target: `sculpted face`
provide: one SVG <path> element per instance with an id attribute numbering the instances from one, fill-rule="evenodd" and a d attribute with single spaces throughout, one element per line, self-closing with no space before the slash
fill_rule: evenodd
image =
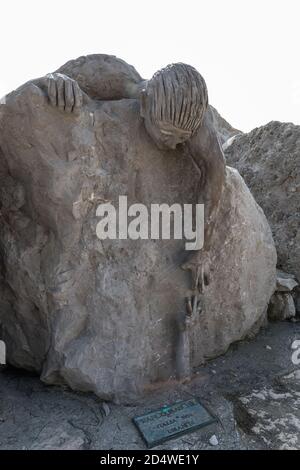
<path id="1" fill-rule="evenodd" d="M 166 149 L 175 149 L 177 145 L 182 143 L 189 139 L 191 135 L 191 132 L 183 130 L 176 128 L 171 124 L 166 122 L 159 121 L 158 123 L 153 123 L 149 120 L 145 118 L 145 126 L 148 133 L 154 141 L 158 147 L 163 150 Z"/>
<path id="2" fill-rule="evenodd" d="M 164 150 L 171 149 L 175 149 L 177 145 L 183 143 L 191 137 L 192 132 L 187 130 L 181 129 L 166 121 L 162 121 L 158 120 L 153 122 L 152 116 L 150 111 L 150 107 L 146 96 L 145 94 L 142 101 L 141 110 L 141 114 L 144 119 L 145 126 L 148 133 L 159 149 Z"/>
<path id="3" fill-rule="evenodd" d="M 182 63 L 171 64 L 155 73 L 151 79 L 143 82 L 144 89 L 140 93 L 141 115 L 144 119 L 146 129 L 149 135 L 160 149 L 175 149 L 177 145 L 187 141 L 195 133 L 202 123 L 203 117 L 208 105 L 208 98 L 206 85 L 204 80 L 197 70 L 190 66 Z"/>

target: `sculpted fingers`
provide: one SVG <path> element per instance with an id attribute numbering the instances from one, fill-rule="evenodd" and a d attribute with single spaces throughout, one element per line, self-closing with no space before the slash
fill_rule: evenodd
<path id="1" fill-rule="evenodd" d="M 65 107 L 65 111 L 69 113 L 70 113 L 73 111 L 74 103 L 75 97 L 74 99 L 73 85 L 71 80 L 65 80 L 64 85 L 64 89 Z"/>
<path id="2" fill-rule="evenodd" d="M 51 105 L 56 106 L 61 110 L 66 112 L 71 113 L 76 110 L 81 108 L 83 104 L 83 93 L 79 86 L 77 82 L 68 77 L 57 73 L 47 75 L 48 96 Z"/>
<path id="3" fill-rule="evenodd" d="M 50 74 L 47 78 L 48 84 L 48 95 L 51 105 L 56 106 L 57 104 L 57 89 L 55 80 L 53 76 L 51 75 Z"/>
<path id="4" fill-rule="evenodd" d="M 57 81 L 57 105 L 60 109 L 64 110 L 65 108 L 65 83 L 63 79 L 61 78 L 60 77 Z"/>
<path id="5" fill-rule="evenodd" d="M 74 110 L 77 110 L 81 108 L 83 103 L 83 95 L 81 90 L 77 82 L 73 81 L 74 102 Z"/>

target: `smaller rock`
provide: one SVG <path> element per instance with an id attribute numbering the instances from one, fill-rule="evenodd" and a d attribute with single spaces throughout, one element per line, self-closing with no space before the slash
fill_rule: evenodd
<path id="1" fill-rule="evenodd" d="M 285 297 L 285 301 L 284 318 L 286 319 L 290 319 L 295 317 L 296 315 L 296 310 L 294 301 L 293 297 L 289 294 L 286 294 Z"/>
<path id="2" fill-rule="evenodd" d="M 216 435 L 213 435 L 209 440 L 210 445 L 215 446 L 216 446 L 220 443 L 219 442 L 217 438 Z"/>
<path id="3" fill-rule="evenodd" d="M 294 301 L 292 295 L 289 293 L 275 292 L 271 298 L 268 308 L 268 316 L 269 320 L 274 321 L 281 321 L 290 319 L 296 317 L 296 310 Z"/>
<path id="4" fill-rule="evenodd" d="M 284 272 L 279 270 L 277 270 L 277 274 L 276 291 L 279 292 L 291 292 L 294 288 L 298 286 L 298 284 L 293 275 Z"/>

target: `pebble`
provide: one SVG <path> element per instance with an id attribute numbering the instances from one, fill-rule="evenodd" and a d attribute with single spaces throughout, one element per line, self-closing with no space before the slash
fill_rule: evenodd
<path id="1" fill-rule="evenodd" d="M 217 438 L 216 435 L 213 435 L 209 440 L 210 445 L 215 446 L 217 446 L 219 443 Z"/>

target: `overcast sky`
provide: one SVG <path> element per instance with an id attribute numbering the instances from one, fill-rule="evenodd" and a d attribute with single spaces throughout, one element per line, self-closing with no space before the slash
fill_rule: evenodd
<path id="1" fill-rule="evenodd" d="M 83 1 L 55 0 L 42 1 L 32 0 L 9 0 L 0 4 L 1 27 L 0 32 L 1 62 L 0 97 L 29 79 L 41 76 L 57 68 L 68 60 L 85 54 L 104 53 L 116 55 L 132 64 L 144 78 L 150 78 L 155 71 L 171 62 L 185 62 L 196 67 L 207 81 L 210 101 L 232 125 L 244 131 L 250 130 L 271 120 L 290 121 L 300 125 L 300 0 L 151 0 L 147 1 L 129 0 L 87 0 Z"/>

